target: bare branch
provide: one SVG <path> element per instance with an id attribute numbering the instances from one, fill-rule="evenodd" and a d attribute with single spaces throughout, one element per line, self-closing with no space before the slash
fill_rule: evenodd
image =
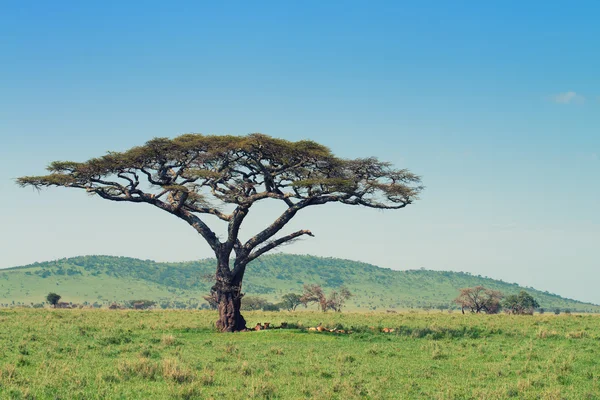
<path id="1" fill-rule="evenodd" d="M 257 258 L 261 255 L 283 244 L 294 240 L 301 236 L 306 235 L 314 237 L 311 231 L 307 230 L 301 230 L 282 237 L 276 240 L 269 242 L 263 246 L 259 248 L 254 250 L 248 257 L 248 261 L 251 261 Z"/>

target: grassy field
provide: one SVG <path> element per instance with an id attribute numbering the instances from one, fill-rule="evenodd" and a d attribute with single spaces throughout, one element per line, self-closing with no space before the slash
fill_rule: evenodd
<path id="1" fill-rule="evenodd" d="M 589 315 L 493 316 L 438 313 L 361 314 L 357 313 L 245 313 L 249 326 L 258 322 L 287 323 L 295 328 L 230 334 L 217 334 L 212 327 L 217 314 L 207 311 L 141 311 L 0 309 L 0 399 L 207 399 L 214 398 L 349 399 L 360 398 L 387 399 L 600 399 L 600 317 Z M 315 333 L 302 329 L 319 324 L 353 330 L 352 334 Z M 393 334 L 378 332 L 385 327 L 396 328 Z"/>

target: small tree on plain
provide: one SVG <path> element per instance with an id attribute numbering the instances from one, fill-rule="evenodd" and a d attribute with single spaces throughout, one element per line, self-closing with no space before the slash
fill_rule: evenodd
<path id="1" fill-rule="evenodd" d="M 352 295 L 348 289 L 344 286 L 340 287 L 339 291 L 332 291 L 328 298 L 325 294 L 321 286 L 316 284 L 304 284 L 304 292 L 301 298 L 301 302 L 306 305 L 313 303 L 317 303 L 321 311 L 325 312 L 330 309 L 340 313 L 342 308 L 345 303 Z"/>
<path id="2" fill-rule="evenodd" d="M 295 311 L 297 307 L 297 306 L 302 304 L 301 297 L 302 296 L 295 293 L 288 293 L 282 296 L 282 300 L 280 304 L 281 308 L 283 308 L 289 311 Z"/>
<path id="3" fill-rule="evenodd" d="M 266 299 L 258 296 L 244 296 L 242 300 L 242 302 L 241 306 L 243 310 L 248 310 L 252 311 L 256 310 L 260 310 L 269 303 Z"/>
<path id="4" fill-rule="evenodd" d="M 484 312 L 490 314 L 497 314 L 500 310 L 500 302 L 504 295 L 500 291 L 487 289 L 482 286 L 476 286 L 476 287 L 460 289 L 460 295 L 453 301 L 460 306 L 463 314 L 467 310 L 473 313 L 477 313 Z"/>
<path id="5" fill-rule="evenodd" d="M 47 295 L 46 300 L 55 308 L 61 298 L 61 296 L 55 293 L 52 292 Z"/>
<path id="6" fill-rule="evenodd" d="M 352 296 L 351 292 L 343 285 L 338 291 L 332 291 L 329 296 L 327 300 L 327 305 L 328 309 L 331 309 L 337 312 L 341 312 L 342 308 L 347 300 Z"/>
<path id="7" fill-rule="evenodd" d="M 302 304 L 307 305 L 313 303 L 318 303 L 319 307 L 323 312 L 327 311 L 328 306 L 327 303 L 327 299 L 323 290 L 321 286 L 316 284 L 305 284 L 303 288 L 304 289 L 303 294 L 301 297 Z"/>
<path id="8" fill-rule="evenodd" d="M 502 307 L 508 312 L 512 314 L 519 315 L 533 315 L 535 309 L 539 307 L 539 303 L 528 293 L 522 290 L 518 295 L 510 295 L 505 298 L 502 303 Z"/>

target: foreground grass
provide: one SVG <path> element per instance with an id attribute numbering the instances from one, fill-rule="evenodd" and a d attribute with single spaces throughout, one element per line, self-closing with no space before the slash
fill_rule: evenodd
<path id="1" fill-rule="evenodd" d="M 520 317 L 502 315 L 478 316 L 455 314 L 328 314 L 304 312 L 292 313 L 246 313 L 249 327 L 262 321 L 278 325 L 284 321 L 293 326 L 307 327 L 319 324 L 354 329 L 351 335 L 307 332 L 301 328 L 230 334 L 217 334 L 212 327 L 217 315 L 213 312 L 189 311 L 33 310 L 29 309 L 0 310 L 0 399 L 108 399 L 306 398 L 483 399 L 600 399 L 599 365 L 600 317 L 575 315 Z M 384 327 L 397 328 L 391 335 L 377 332 Z"/>

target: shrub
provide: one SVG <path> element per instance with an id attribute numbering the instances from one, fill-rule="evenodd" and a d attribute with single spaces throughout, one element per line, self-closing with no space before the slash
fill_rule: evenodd
<path id="1" fill-rule="evenodd" d="M 257 296 L 245 296 L 242 298 L 242 302 L 241 309 L 250 311 L 261 310 L 265 305 L 269 304 L 267 300 L 261 297 Z"/>
<path id="2" fill-rule="evenodd" d="M 144 379 L 155 380 L 159 372 L 159 366 L 157 363 L 153 362 L 147 358 L 141 358 L 134 360 L 124 360 L 119 364 L 118 368 L 122 376 L 126 379 L 134 378 L 135 377 L 139 377 Z"/>
<path id="3" fill-rule="evenodd" d="M 518 315 L 533 315 L 535 309 L 539 307 L 538 303 L 531 295 L 524 291 L 522 291 L 517 295 L 510 295 L 506 297 L 502 303 L 502 306 L 508 313 Z"/>
<path id="4" fill-rule="evenodd" d="M 147 300 L 141 299 L 143 300 L 131 300 L 127 302 L 126 303 L 126 304 L 129 308 L 144 309 L 150 308 L 156 304 L 156 302 L 151 300 Z"/>
<path id="5" fill-rule="evenodd" d="M 268 303 L 264 305 L 263 304 L 262 311 L 280 311 L 280 309 L 279 305 L 271 303 Z"/>
<path id="6" fill-rule="evenodd" d="M 177 383 L 181 383 L 188 382 L 193 380 L 194 376 L 193 372 L 181 366 L 177 360 L 171 359 L 165 359 L 162 364 L 162 373 L 164 378 L 172 380 Z"/>

